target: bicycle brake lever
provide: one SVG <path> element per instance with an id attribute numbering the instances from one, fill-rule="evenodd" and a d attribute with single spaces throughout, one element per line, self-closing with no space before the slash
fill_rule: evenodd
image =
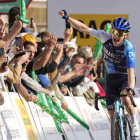
<path id="1" fill-rule="evenodd" d="M 95 93 L 95 99 L 94 106 L 96 110 L 99 110 L 98 105 L 98 95 L 99 94 Z"/>
<path id="2" fill-rule="evenodd" d="M 134 98 L 130 96 L 131 103 L 134 107 L 138 107 L 137 106 L 134 101 L 133 99 Z"/>

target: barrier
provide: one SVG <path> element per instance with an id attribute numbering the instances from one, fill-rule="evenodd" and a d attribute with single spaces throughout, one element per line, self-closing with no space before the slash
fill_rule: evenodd
<path id="1" fill-rule="evenodd" d="M 95 106 L 89 106 L 83 97 L 75 97 L 76 100 L 78 104 L 83 116 L 84 116 L 84 118 L 89 125 L 90 127 L 90 131 L 94 139 L 94 140 L 98 140 L 102 139 L 102 136 L 106 136 L 104 137 L 109 140 L 110 138 L 110 123 L 107 116 L 106 117 L 106 113 L 105 113 L 103 108 L 100 102 L 99 103 L 99 109 L 101 110 L 97 111 L 94 107 Z M 100 135 L 101 134 L 103 135 Z"/>
<path id="2" fill-rule="evenodd" d="M 88 139 L 86 140 L 91 140 L 89 133 L 88 135 L 88 130 L 86 129 L 81 125 L 71 116 L 66 112 L 66 114 L 68 118 L 70 124 L 69 125 L 67 124 L 62 124 L 62 126 L 69 140 L 83 140 Z M 81 116 L 72 98 L 71 97 L 67 97 L 66 95 L 65 99 L 68 104 L 70 109 L 74 112 L 75 112 L 75 114 L 80 117 L 81 117 Z"/>
<path id="3" fill-rule="evenodd" d="M 20 140 L 18 139 L 22 140 L 26 140 L 27 138 L 22 132 L 21 125 L 20 127 L 20 122 L 19 122 L 15 112 L 15 110 L 9 97 L 9 94 L 7 92 L 3 92 L 4 100 L 5 98 L 5 103 L 1 106 L 0 107 L 1 111 L 0 114 L 2 118 L 3 122 L 3 127 L 1 127 L 2 133 L 1 132 L 1 137 L 5 139 L 3 140 Z"/>
<path id="4" fill-rule="evenodd" d="M 43 112 L 43 111 L 40 107 L 35 104 L 34 104 L 31 102 L 28 103 L 30 108 L 33 115 L 34 120 L 35 120 L 36 125 L 41 136 L 41 140 L 45 139 L 49 140 L 53 139 L 52 140 L 57 138 L 57 140 L 62 140 L 62 135 L 59 133 L 58 132 L 52 117 L 48 114 L 46 113 L 48 112 Z M 43 94 L 44 99 L 45 99 L 45 95 Z M 46 104 L 48 103 L 45 100 Z"/>
<path id="5" fill-rule="evenodd" d="M 24 102 L 26 101 L 22 99 L 21 100 L 18 94 L 17 93 L 9 92 L 9 95 L 11 99 L 12 103 L 16 113 L 17 117 L 22 129 L 22 132 L 25 134 L 28 139 L 29 140 L 41 140 L 38 133 L 37 129 L 33 120 L 33 118 L 30 111 L 29 107 L 27 105 L 26 106 Z"/>

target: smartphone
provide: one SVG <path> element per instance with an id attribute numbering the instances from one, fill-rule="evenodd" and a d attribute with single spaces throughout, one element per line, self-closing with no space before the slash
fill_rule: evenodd
<path id="1" fill-rule="evenodd" d="M 16 37 L 15 40 L 16 47 L 17 45 L 19 47 L 18 51 L 22 51 L 23 41 L 22 43 L 22 38 L 20 37 Z"/>
<path id="2" fill-rule="evenodd" d="M 31 18 L 31 26 L 29 27 L 33 28 L 32 22 L 33 18 Z"/>
<path id="3" fill-rule="evenodd" d="M 97 76 L 96 75 L 95 71 L 92 67 L 92 71 L 91 69 L 90 74 L 93 74 L 93 77 Z"/>
<path id="4" fill-rule="evenodd" d="M 69 28 L 70 29 L 71 28 L 71 24 L 66 20 L 66 29 Z"/>

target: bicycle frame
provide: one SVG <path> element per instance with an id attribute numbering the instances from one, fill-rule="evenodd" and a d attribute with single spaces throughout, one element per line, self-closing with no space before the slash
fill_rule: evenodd
<path id="1" fill-rule="evenodd" d="M 125 140 L 123 128 L 123 124 L 122 117 L 120 113 L 120 109 L 121 105 L 119 101 L 115 101 L 114 105 L 115 103 L 115 113 L 119 118 L 120 123 L 121 127 L 121 135 L 122 133 L 121 137 L 122 135 L 122 140 Z"/>

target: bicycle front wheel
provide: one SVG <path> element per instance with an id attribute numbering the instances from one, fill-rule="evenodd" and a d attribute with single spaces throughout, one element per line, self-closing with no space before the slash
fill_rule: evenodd
<path id="1" fill-rule="evenodd" d="M 128 114 L 125 114 L 123 117 L 123 121 L 124 135 L 126 140 L 134 140 L 134 139 L 131 135 L 131 131 L 132 131 L 131 127 L 130 118 Z"/>
<path id="2" fill-rule="evenodd" d="M 113 117 L 111 125 L 111 140 L 122 140 L 121 127 L 118 115 L 115 114 Z"/>

